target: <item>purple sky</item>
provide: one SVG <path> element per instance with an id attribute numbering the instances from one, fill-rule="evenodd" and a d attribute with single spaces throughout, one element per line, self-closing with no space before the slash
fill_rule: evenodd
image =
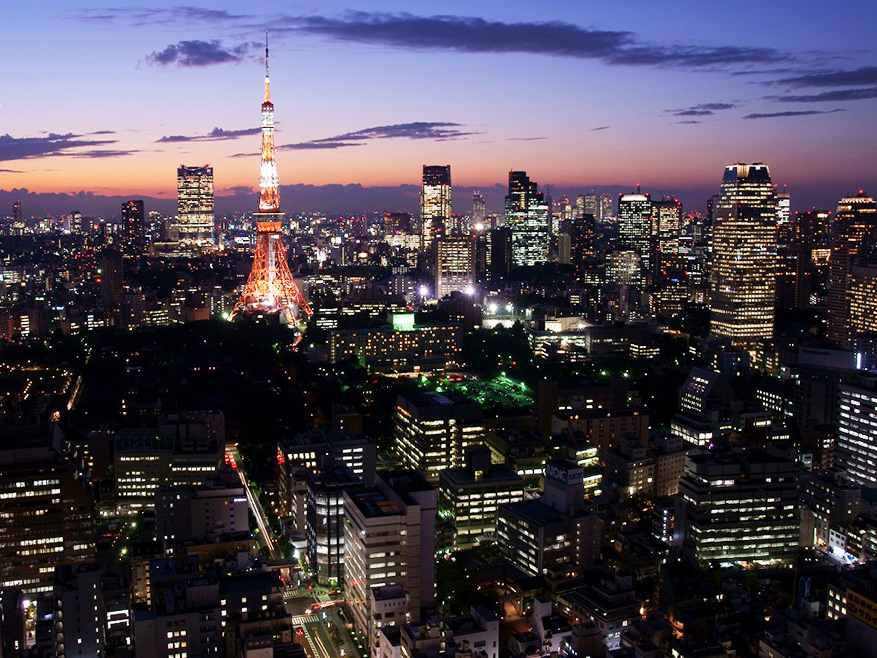
<path id="1" fill-rule="evenodd" d="M 360 184 L 369 188 L 417 184 L 422 163 L 451 164 L 455 186 L 491 188 L 506 181 L 509 168 L 521 169 L 559 193 L 587 188 L 622 189 L 641 183 L 644 190 L 675 192 L 694 210 L 717 188 L 725 163 L 767 161 L 777 184 L 788 184 L 794 209 L 834 205 L 840 195 L 876 185 L 877 64 L 869 28 L 877 18 L 877 2 L 846 0 L 841 11 L 817 0 L 712 2 L 445 2 L 441 5 L 395 1 L 342 3 L 261 2 L 252 11 L 239 1 L 180 6 L 168 3 L 80 2 L 49 0 L 38 3 L 9 3 L 4 12 L 4 37 L 0 44 L 0 190 L 153 197 L 173 200 L 177 165 L 213 164 L 218 194 L 257 185 L 263 34 L 271 29 L 272 94 L 276 105 L 279 176 L 285 185 Z M 292 190 L 281 199 L 286 210 L 301 209 L 316 198 Z M 32 214 L 49 211 L 48 197 L 27 196 Z M 459 213 L 470 210 L 468 193 L 457 194 Z M 397 207 L 411 202 L 402 190 Z"/>

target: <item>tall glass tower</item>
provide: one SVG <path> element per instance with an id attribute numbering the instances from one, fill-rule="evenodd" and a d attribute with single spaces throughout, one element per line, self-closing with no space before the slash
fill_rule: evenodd
<path id="1" fill-rule="evenodd" d="M 423 172 L 421 198 L 421 250 L 428 250 L 434 238 L 444 234 L 451 219 L 451 172 L 450 165 L 423 165 Z"/>
<path id="2" fill-rule="evenodd" d="M 178 208 L 177 219 L 181 246 L 185 249 L 196 249 L 211 248 L 214 244 L 214 179 L 212 166 L 207 165 L 200 167 L 192 167 L 181 165 L 177 171 L 178 193 Z"/>
<path id="3" fill-rule="evenodd" d="M 772 337 L 774 324 L 777 206 L 768 166 L 762 163 L 729 165 L 725 169 L 720 195 L 715 208 L 715 219 L 712 236 L 713 260 L 711 275 L 710 315 L 711 333 L 715 338 L 729 338 L 735 345 L 746 348 L 758 341 Z"/>

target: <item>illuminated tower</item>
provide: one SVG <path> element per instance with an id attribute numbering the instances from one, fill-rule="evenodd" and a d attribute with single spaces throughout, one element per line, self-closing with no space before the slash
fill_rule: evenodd
<path id="1" fill-rule="evenodd" d="M 274 131 L 274 106 L 270 99 L 267 33 L 266 31 L 265 72 L 265 94 L 261 109 L 261 122 L 262 144 L 260 174 L 259 212 L 254 213 L 257 219 L 257 237 L 253 265 L 248 279 L 232 312 L 232 318 L 245 314 L 277 314 L 284 323 L 295 324 L 302 311 L 309 316 L 313 313 L 294 280 L 288 265 L 281 230 L 284 215 L 280 210 L 277 167 L 275 156 Z"/>
<path id="2" fill-rule="evenodd" d="M 538 191 L 538 184 L 530 180 L 525 171 L 509 171 L 509 192 L 505 199 L 505 226 L 512 230 L 512 247 L 513 265 L 518 266 L 531 266 L 547 262 L 549 253 L 549 226 L 548 207 L 544 199 L 544 194 Z"/>
<path id="3" fill-rule="evenodd" d="M 146 219 L 143 200 L 133 199 L 122 203 L 121 209 L 122 219 L 122 251 L 129 255 L 141 254 L 146 246 L 145 223 Z"/>
<path id="4" fill-rule="evenodd" d="M 715 207 L 715 216 L 712 237 L 714 258 L 711 274 L 710 318 L 712 335 L 718 338 L 728 338 L 736 345 L 749 348 L 753 343 L 773 336 L 775 291 L 776 229 L 776 199 L 767 165 L 757 163 L 752 165 L 738 164 L 726 166 L 721 188 L 721 193 Z"/>
<path id="5" fill-rule="evenodd" d="M 653 216 L 653 208 L 651 198 L 648 193 L 641 193 L 638 185 L 635 193 L 623 194 L 619 196 L 618 209 L 618 243 L 621 251 L 634 251 L 639 258 L 640 265 L 635 277 L 636 284 L 642 287 L 646 286 L 651 281 L 654 245 Z"/>
<path id="6" fill-rule="evenodd" d="M 434 238 L 445 232 L 451 219 L 451 174 L 450 165 L 423 165 L 423 171 L 421 201 L 421 250 L 428 250 Z"/>

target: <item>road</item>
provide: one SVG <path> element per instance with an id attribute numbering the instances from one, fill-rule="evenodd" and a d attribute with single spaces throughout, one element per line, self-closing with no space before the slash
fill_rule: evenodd
<path id="1" fill-rule="evenodd" d="M 230 462 L 237 473 L 245 490 L 249 507 L 256 521 L 259 531 L 259 535 L 258 539 L 268 548 L 271 559 L 278 559 L 280 555 L 274 542 L 268 525 L 267 518 L 260 503 L 253 493 L 246 476 L 241 455 L 236 446 L 228 445 L 226 447 L 227 458 L 230 457 Z"/>

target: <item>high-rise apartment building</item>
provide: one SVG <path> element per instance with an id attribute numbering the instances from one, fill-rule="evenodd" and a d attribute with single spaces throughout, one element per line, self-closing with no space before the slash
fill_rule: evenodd
<path id="1" fill-rule="evenodd" d="M 194 167 L 182 165 L 177 170 L 178 201 L 177 224 L 181 248 L 194 250 L 211 248 L 214 244 L 214 181 L 213 168 L 209 165 Z"/>
<path id="2" fill-rule="evenodd" d="M 67 565 L 58 567 L 55 573 L 55 580 L 53 592 L 56 607 L 55 611 L 54 656 L 65 658 L 85 656 L 98 658 L 105 655 L 107 620 L 101 584 L 101 573 L 97 563 Z"/>
<path id="3" fill-rule="evenodd" d="M 640 266 L 634 284 L 644 288 L 651 280 L 654 247 L 653 230 L 653 208 L 650 195 L 646 193 L 641 193 L 638 188 L 636 193 L 620 194 L 618 205 L 618 244 L 621 251 L 633 251 L 639 258 Z"/>
<path id="4" fill-rule="evenodd" d="M 451 170 L 450 165 L 424 165 L 423 170 L 421 196 L 421 250 L 424 251 L 429 249 L 434 238 L 445 233 L 451 218 L 452 209 L 451 200 Z"/>
<path id="5" fill-rule="evenodd" d="M 531 266 L 547 262 L 549 253 L 549 211 L 543 193 L 539 192 L 537 183 L 530 180 L 525 171 L 509 171 L 509 192 L 505 199 L 505 224 L 512 232 L 512 258 L 514 266 Z"/>
<path id="6" fill-rule="evenodd" d="M 839 201 L 837 213 L 831 225 L 830 236 L 831 251 L 829 265 L 828 322 L 828 336 L 846 347 L 850 345 L 851 332 L 850 323 L 849 290 L 849 280 L 851 267 L 872 256 L 877 248 L 877 205 L 872 197 L 860 191 L 858 195 L 844 198 Z"/>
<path id="7" fill-rule="evenodd" d="M 422 609 L 435 605 L 435 547 L 437 492 L 417 471 L 384 471 L 377 474 L 374 487 L 344 493 L 345 537 L 344 581 L 346 599 L 353 614 L 354 629 L 370 649 L 372 657 L 378 655 L 378 632 L 381 626 L 420 620 Z M 406 605 L 390 619 L 375 610 L 375 592 L 392 585 L 400 586 Z"/>
<path id="8" fill-rule="evenodd" d="M 474 236 L 446 236 L 436 238 L 434 242 L 435 258 L 435 299 L 440 299 L 456 291 L 460 291 L 470 293 L 474 292 L 476 259 L 476 241 Z"/>
<path id="9" fill-rule="evenodd" d="M 146 218 L 143 200 L 134 199 L 123 202 L 121 207 L 122 231 L 122 251 L 129 255 L 141 254 L 146 246 Z"/>
<path id="10" fill-rule="evenodd" d="M 685 473 L 680 481 L 676 504 L 676 543 L 693 551 L 693 556 L 701 563 L 757 565 L 794 562 L 798 549 L 800 525 L 797 515 L 798 491 L 795 466 L 793 462 L 757 450 L 727 451 L 689 453 L 685 459 Z"/>
<path id="11" fill-rule="evenodd" d="M 725 168 L 720 197 L 714 210 L 715 218 L 712 230 L 713 262 L 711 271 L 710 318 L 712 335 L 718 338 L 728 338 L 737 346 L 749 346 L 758 340 L 771 338 L 773 334 L 775 294 L 776 222 L 776 202 L 768 166 L 763 163 L 730 165 Z"/>

